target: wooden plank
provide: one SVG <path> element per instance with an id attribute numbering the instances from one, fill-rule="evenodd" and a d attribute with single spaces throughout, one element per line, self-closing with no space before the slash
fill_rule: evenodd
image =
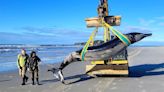
<path id="1" fill-rule="evenodd" d="M 111 62 L 108 63 L 111 64 L 118 64 L 116 65 L 123 64 L 128 64 L 128 61 L 126 60 L 114 60 Z"/>
<path id="2" fill-rule="evenodd" d="M 128 61 L 126 60 L 112 60 L 114 61 L 110 61 L 106 64 L 117 64 L 115 65 L 124 64 L 128 64 Z M 105 64 L 104 61 L 92 61 L 91 64 L 96 65 L 101 65 Z"/>
<path id="3" fill-rule="evenodd" d="M 99 75 L 128 75 L 129 73 L 129 71 L 127 70 L 116 70 L 108 69 L 106 70 L 101 70 L 89 72 L 87 74 L 92 76 Z"/>
<path id="4" fill-rule="evenodd" d="M 106 16 L 104 19 L 105 22 L 112 26 L 120 26 L 121 21 L 121 17 L 119 16 Z M 84 21 L 86 21 L 87 27 L 90 27 L 88 28 L 93 27 L 102 27 L 102 24 L 100 24 L 100 19 L 98 17 L 94 17 L 92 18 L 88 18 Z"/>
<path id="5" fill-rule="evenodd" d="M 92 61 L 91 64 L 97 65 L 98 64 L 105 64 L 104 61 Z"/>
<path id="6" fill-rule="evenodd" d="M 125 65 L 86 65 L 86 72 L 89 72 L 103 70 L 128 70 L 128 64 L 123 64 Z"/>
<path id="7" fill-rule="evenodd" d="M 87 27 L 102 27 L 102 26 L 99 21 L 99 18 L 95 17 L 93 18 L 88 18 L 85 20 L 87 25 Z"/>

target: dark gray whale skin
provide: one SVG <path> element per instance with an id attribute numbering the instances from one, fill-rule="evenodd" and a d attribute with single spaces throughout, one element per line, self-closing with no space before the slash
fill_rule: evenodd
<path id="1" fill-rule="evenodd" d="M 117 37 L 112 40 L 100 45 L 96 46 L 94 46 L 88 47 L 88 50 L 86 54 L 85 55 L 85 61 L 94 61 L 103 60 L 107 60 L 112 57 L 116 55 L 128 46 L 126 45 L 122 42 Z M 80 55 L 82 51 L 82 49 L 77 51 L 76 51 L 69 54 L 64 60 L 61 64 L 59 68 L 61 70 L 62 70 L 68 65 L 71 63 L 81 61 L 81 55 Z M 153 34 L 148 34 L 133 32 L 134 33 L 129 33 L 124 35 L 130 40 L 131 44 L 135 43 L 141 40 L 146 37 L 150 36 Z"/>

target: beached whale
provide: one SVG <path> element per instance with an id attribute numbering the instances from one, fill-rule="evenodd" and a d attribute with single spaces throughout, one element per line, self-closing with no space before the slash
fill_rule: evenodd
<path id="1" fill-rule="evenodd" d="M 103 60 L 107 60 L 112 57 L 116 55 L 126 48 L 128 46 L 122 42 L 119 38 L 115 37 L 114 39 L 100 45 L 88 47 L 88 51 L 85 54 L 85 61 L 94 61 Z M 64 80 L 63 76 L 62 71 L 65 67 L 71 63 L 76 62 L 82 61 L 81 56 L 82 49 L 79 50 L 71 53 L 64 59 L 64 60 L 61 64 L 59 68 L 57 69 L 53 68 L 48 70 L 48 71 L 52 71 L 56 77 L 57 74 L 58 76 L 58 77 L 64 84 L 63 80 Z M 131 43 L 132 44 L 141 40 L 146 37 L 150 36 L 153 34 L 148 34 L 133 32 L 134 33 L 129 33 L 124 35 L 128 38 Z"/>

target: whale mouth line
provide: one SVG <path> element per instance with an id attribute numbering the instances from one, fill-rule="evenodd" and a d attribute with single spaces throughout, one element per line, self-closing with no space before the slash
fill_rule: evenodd
<path id="1" fill-rule="evenodd" d="M 148 33 L 143 35 L 146 37 L 151 36 L 152 36 L 152 33 Z"/>

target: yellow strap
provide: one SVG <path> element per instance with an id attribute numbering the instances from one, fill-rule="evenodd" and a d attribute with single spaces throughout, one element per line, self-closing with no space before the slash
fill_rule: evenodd
<path id="1" fill-rule="evenodd" d="M 102 24 L 103 26 L 108 28 L 111 29 L 112 33 L 118 37 L 124 44 L 128 46 L 129 45 L 131 44 L 130 40 L 124 35 L 120 32 L 116 30 L 111 26 L 108 24 L 103 20 L 102 19 Z M 119 34 L 119 35 L 118 36 L 118 34 Z"/>
<path id="2" fill-rule="evenodd" d="M 89 38 L 89 39 L 85 45 L 81 53 L 81 57 L 83 62 L 85 59 L 85 53 L 87 52 L 89 45 L 90 47 L 91 40 L 93 43 L 94 37 L 95 37 L 98 30 L 98 28 L 95 29 L 97 30 L 94 30 Z"/>
<path id="3" fill-rule="evenodd" d="M 112 32 L 112 33 L 118 37 L 124 44 L 128 46 L 129 45 L 131 44 L 130 40 L 124 35 L 120 32 L 116 30 L 111 26 L 105 22 L 103 18 L 101 18 L 100 21 L 101 24 L 102 22 L 102 25 L 105 29 L 104 38 L 105 36 L 104 41 L 108 40 L 107 39 L 106 37 L 109 37 L 107 36 L 109 32 L 106 31 L 109 31 L 105 28 L 109 28 Z M 94 30 L 89 38 L 89 39 L 85 45 L 81 53 L 81 57 L 83 62 L 85 59 L 85 55 L 87 51 L 89 46 L 90 46 L 91 40 L 93 43 L 94 37 L 95 37 L 98 30 L 98 28 L 95 29 L 97 30 Z"/>

